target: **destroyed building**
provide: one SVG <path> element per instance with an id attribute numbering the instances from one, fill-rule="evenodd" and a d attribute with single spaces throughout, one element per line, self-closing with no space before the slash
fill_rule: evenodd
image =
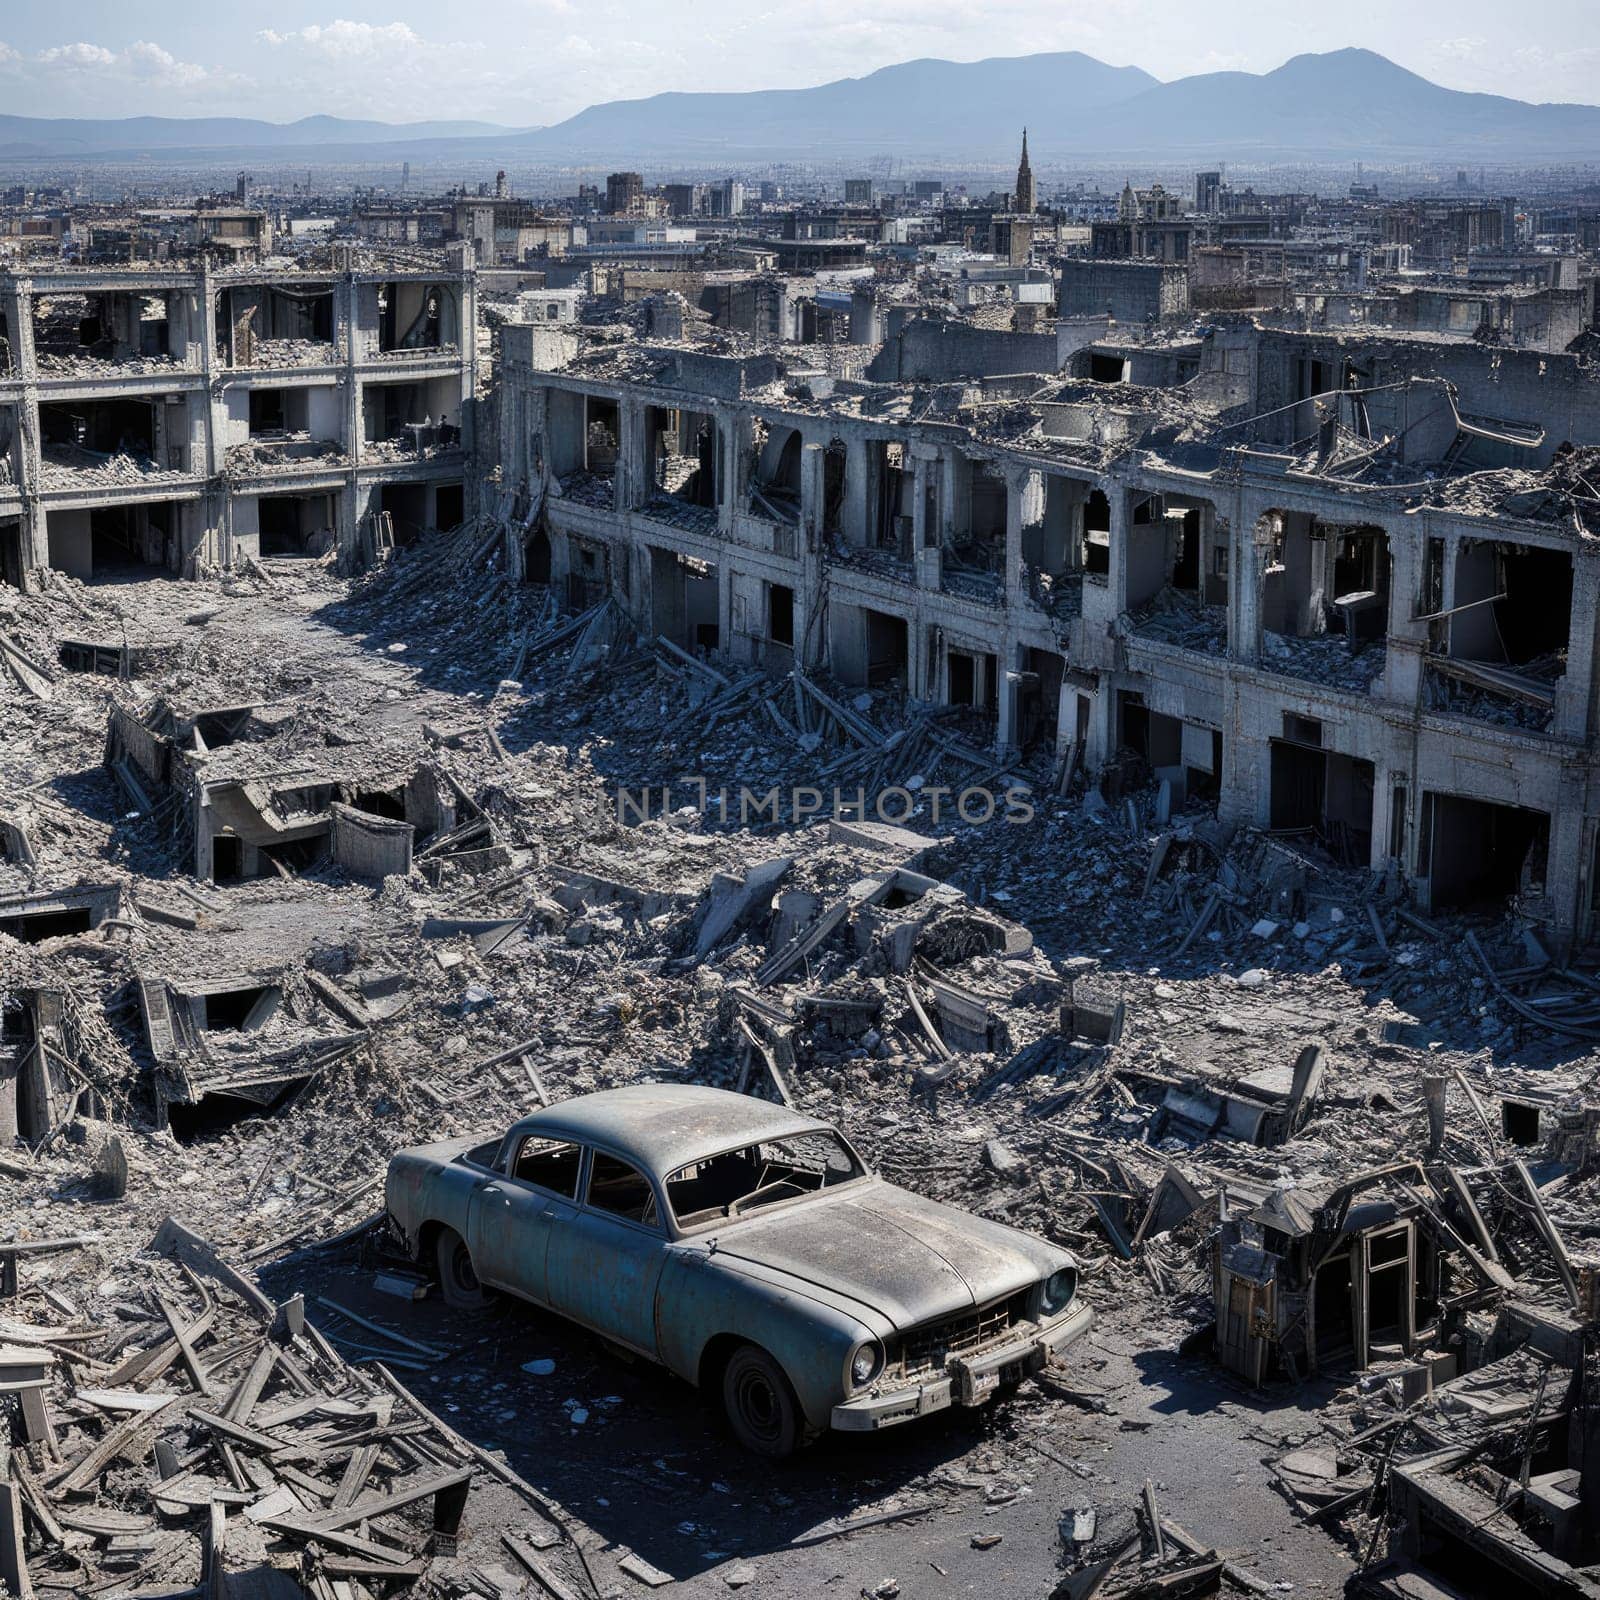
<path id="1" fill-rule="evenodd" d="M 1590 932 L 1600 811 L 1587 794 L 1596 751 L 1593 699 L 1600 507 L 1584 470 L 1600 421 L 1600 386 L 1584 361 L 1444 340 L 1306 334 L 1248 323 L 1213 328 L 1174 361 L 1140 342 L 1090 346 L 1081 380 L 1027 367 L 1032 337 L 949 329 L 921 382 L 876 380 L 891 344 L 857 378 L 836 378 L 786 350 L 743 353 L 694 342 L 559 342 L 509 328 L 499 403 L 503 480 L 529 507 L 511 556 L 528 582 L 556 584 L 575 606 L 605 596 L 673 643 L 782 671 L 792 664 L 979 714 L 998 753 L 1051 750 L 1058 770 L 1097 771 L 1128 749 L 1183 795 L 1212 795 L 1223 819 L 1316 838 L 1343 860 L 1402 871 L 1427 909 L 1518 900 L 1558 942 Z M 896 339 L 900 366 L 937 325 L 912 322 Z"/>
<path id="2" fill-rule="evenodd" d="M 259 555 L 314 556 L 334 549 L 348 565 L 429 528 L 458 526 L 475 507 L 472 461 L 477 362 L 475 280 L 466 255 L 459 246 L 451 257 L 400 256 L 389 262 L 350 253 L 320 266 L 278 257 L 247 265 L 39 266 L 0 274 L 0 578 L 19 587 L 33 570 L 51 568 L 79 577 L 228 568 Z"/>

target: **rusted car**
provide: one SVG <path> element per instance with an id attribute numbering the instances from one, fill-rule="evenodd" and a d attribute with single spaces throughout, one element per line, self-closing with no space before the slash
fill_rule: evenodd
<path id="1" fill-rule="evenodd" d="M 1077 1267 L 1070 1254 L 1036 1237 L 913 1194 L 872 1174 L 844 1136 L 825 1122 L 746 1095 L 693 1086 L 645 1085 L 583 1095 L 526 1116 L 495 1142 L 455 1140 L 399 1152 L 388 1168 L 385 1199 L 392 1228 L 412 1258 L 435 1269 L 447 1304 L 473 1308 L 491 1288 L 547 1308 L 676 1373 L 720 1401 L 735 1436 L 753 1452 L 783 1457 L 827 1429 L 873 1431 L 958 1404 L 969 1407 L 1037 1371 L 1085 1333 L 1091 1313 L 1077 1298 Z"/>

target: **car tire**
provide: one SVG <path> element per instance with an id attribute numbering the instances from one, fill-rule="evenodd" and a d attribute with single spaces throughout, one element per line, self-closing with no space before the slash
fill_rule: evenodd
<path id="1" fill-rule="evenodd" d="M 487 1304 L 487 1292 L 477 1278 L 466 1243 L 454 1229 L 444 1228 L 438 1233 L 435 1250 L 435 1264 L 445 1305 L 457 1310 L 480 1310 Z"/>
<path id="2" fill-rule="evenodd" d="M 723 1411 L 736 1440 L 748 1451 L 774 1460 L 793 1455 L 807 1440 L 807 1432 L 795 1392 L 780 1364 L 764 1350 L 752 1344 L 744 1344 L 734 1350 L 723 1369 L 721 1387 Z"/>

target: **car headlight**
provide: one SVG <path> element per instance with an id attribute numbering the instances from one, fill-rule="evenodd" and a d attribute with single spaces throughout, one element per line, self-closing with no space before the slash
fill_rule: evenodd
<path id="1" fill-rule="evenodd" d="M 877 1378 L 883 1369 L 885 1358 L 884 1346 L 876 1341 L 870 1341 L 858 1347 L 852 1358 L 850 1368 L 851 1383 L 857 1388 L 865 1387 Z"/>
<path id="2" fill-rule="evenodd" d="M 1071 1300 L 1075 1292 L 1077 1275 L 1076 1268 L 1065 1267 L 1056 1271 L 1044 1282 L 1041 1297 L 1041 1310 L 1044 1316 L 1053 1316 L 1065 1308 Z"/>

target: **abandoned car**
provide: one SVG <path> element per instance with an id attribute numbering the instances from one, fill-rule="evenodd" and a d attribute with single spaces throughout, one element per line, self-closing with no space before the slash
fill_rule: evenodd
<path id="1" fill-rule="evenodd" d="M 436 1268 L 446 1302 L 461 1308 L 482 1304 L 486 1286 L 546 1307 L 673 1371 L 720 1401 L 736 1438 L 755 1453 L 783 1457 L 828 1428 L 871 1431 L 956 1404 L 973 1405 L 1040 1369 L 1087 1330 L 1091 1312 L 1078 1301 L 1074 1258 L 1045 1241 L 908 1192 L 871 1173 L 837 1129 L 780 1105 L 721 1090 L 657 1083 L 583 1095 L 526 1116 L 497 1141 L 453 1140 L 400 1152 L 391 1160 L 386 1186 L 387 1216 L 411 1257 Z"/>

